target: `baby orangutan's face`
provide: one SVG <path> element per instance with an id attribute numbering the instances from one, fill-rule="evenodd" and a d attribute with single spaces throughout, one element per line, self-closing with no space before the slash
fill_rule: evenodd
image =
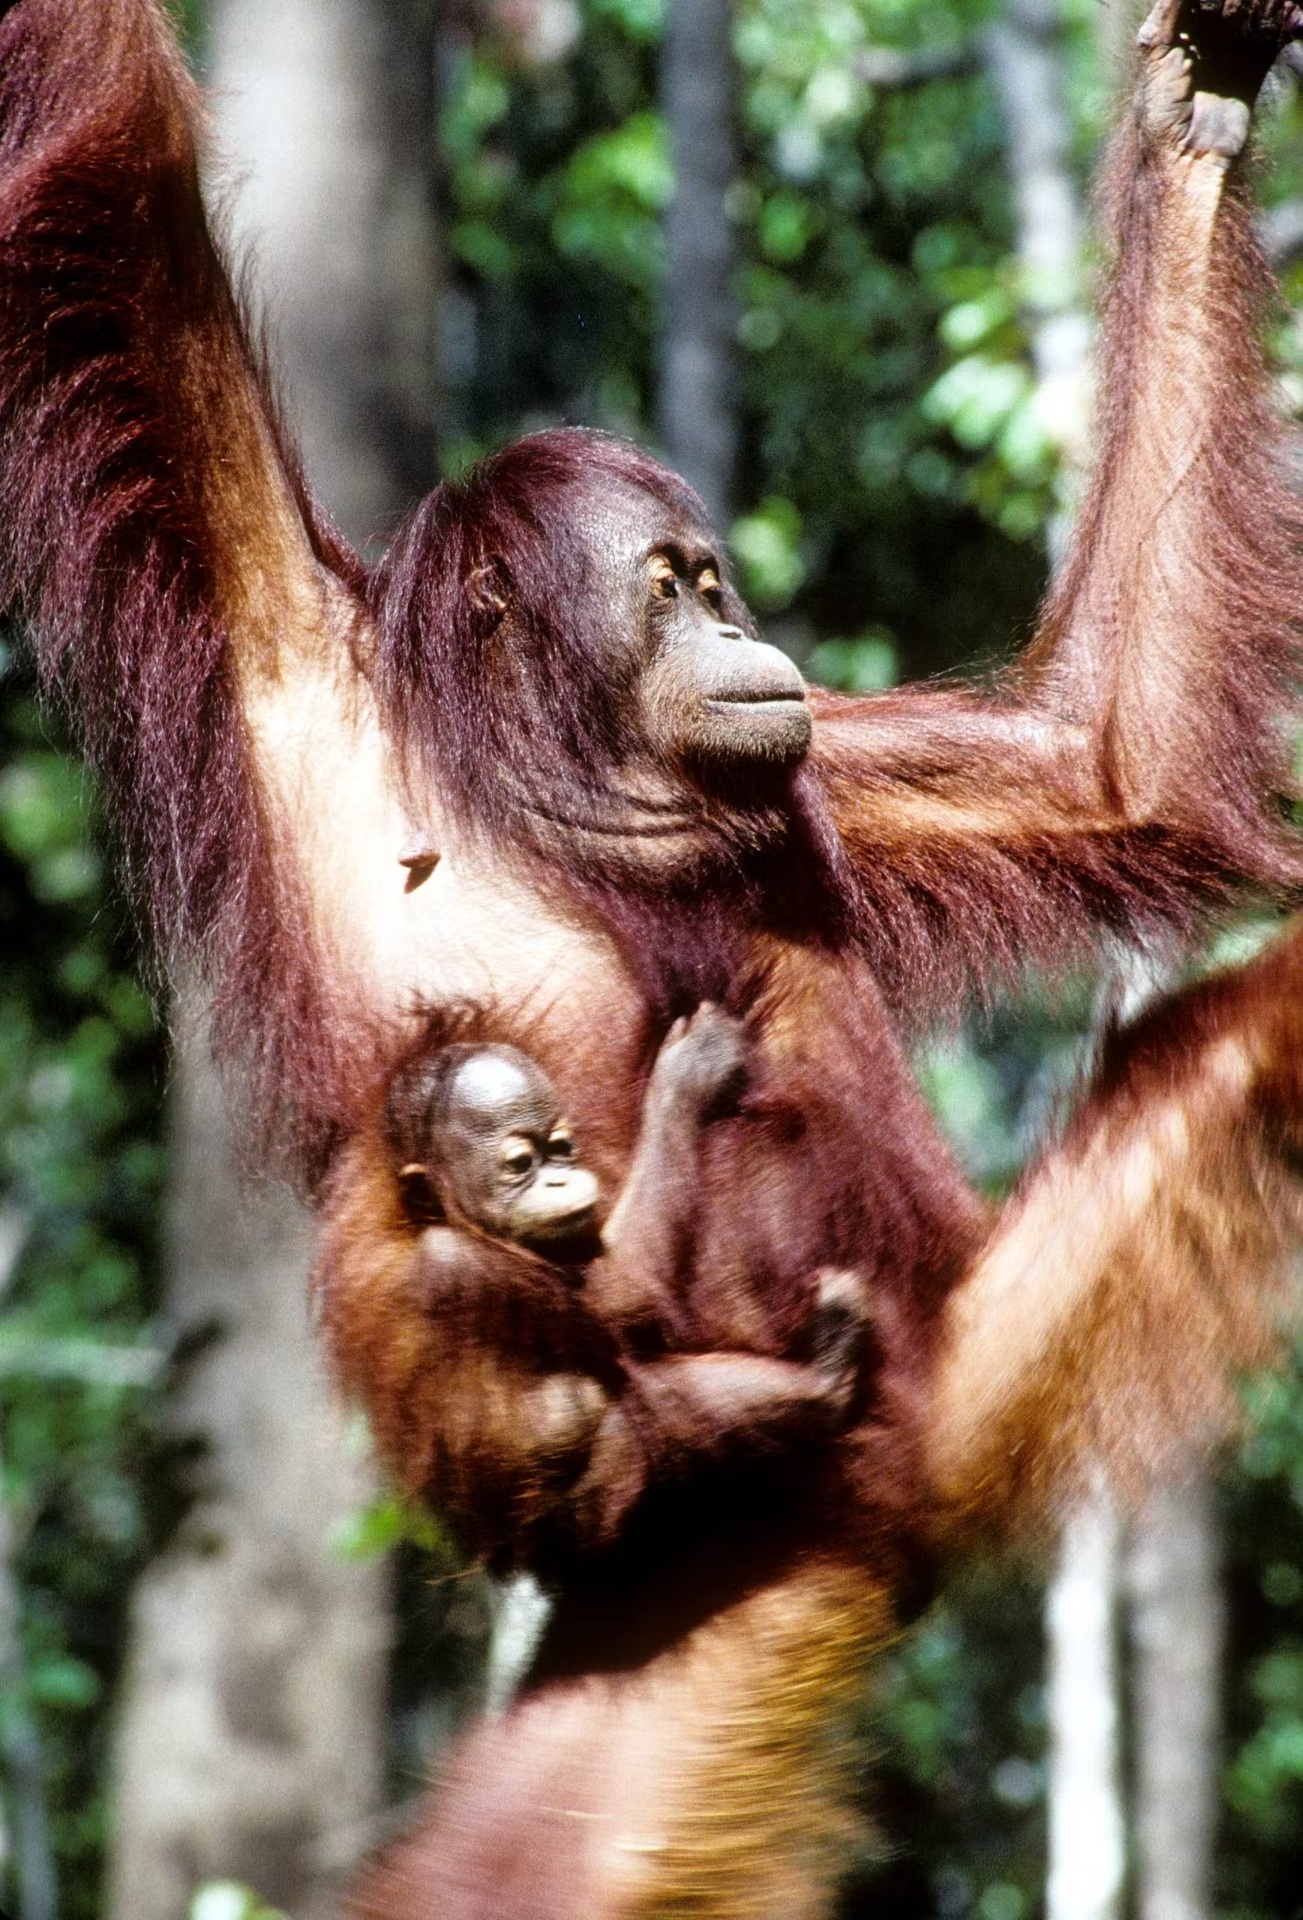
<path id="1" fill-rule="evenodd" d="M 550 1081 L 526 1055 L 506 1046 L 478 1050 L 458 1068 L 449 1086 L 435 1148 L 444 1187 L 462 1216 L 492 1235 L 542 1252 L 593 1235 L 599 1191 L 594 1175 L 577 1162 L 572 1138 Z"/>

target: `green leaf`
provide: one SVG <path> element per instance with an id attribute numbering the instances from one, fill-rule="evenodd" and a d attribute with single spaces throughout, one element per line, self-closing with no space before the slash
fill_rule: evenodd
<path id="1" fill-rule="evenodd" d="M 960 444 L 969 449 L 985 448 L 993 442 L 1031 386 L 1029 369 L 1019 364 L 993 360 L 983 354 L 972 354 L 957 362 L 940 377 L 922 399 L 922 410 L 926 418 L 946 425 Z"/>
<path id="2" fill-rule="evenodd" d="M 775 263 L 789 263 L 802 258 L 810 239 L 813 225 L 812 210 L 804 199 L 790 191 L 780 191 L 769 197 L 763 205 L 758 222 L 759 241 L 764 254 Z"/>
<path id="3" fill-rule="evenodd" d="M 327 1535 L 327 1549 L 337 1558 L 350 1561 L 362 1561 L 380 1557 L 408 1540 L 426 1551 L 438 1551 L 445 1543 L 437 1524 L 427 1512 L 392 1492 L 384 1492 L 335 1521 Z"/>
<path id="4" fill-rule="evenodd" d="M 609 20 L 632 40 L 648 44 L 653 43 L 661 37 L 666 22 L 669 0 L 587 0 L 585 12 L 590 20 L 597 21 Z"/>
<path id="5" fill-rule="evenodd" d="M 800 552 L 801 516 L 790 499 L 772 495 L 753 512 L 738 519 L 732 527 L 729 545 L 744 577 L 747 596 L 758 608 L 774 611 L 789 605 L 805 580 L 805 566 Z"/>
<path id="6" fill-rule="evenodd" d="M 43 1707 L 68 1711 L 82 1711 L 94 1705 L 100 1697 L 101 1685 L 97 1675 L 81 1661 L 68 1654 L 46 1656 L 32 1662 L 28 1675 L 28 1683 L 32 1699 Z"/>
<path id="7" fill-rule="evenodd" d="M 957 304 L 944 314 L 939 325 L 939 333 L 945 345 L 954 353 L 970 353 L 1013 317 L 1012 305 L 1004 288 L 996 286 L 980 296 Z"/>
<path id="8" fill-rule="evenodd" d="M 234 1881 L 211 1881 L 200 1887 L 195 1894 L 190 1909 L 189 1920 L 287 1920 L 281 1910 L 270 1907 L 249 1887 Z"/>
<path id="9" fill-rule="evenodd" d="M 884 690 L 895 684 L 898 670 L 897 652 L 894 637 L 886 628 L 871 628 L 856 639 L 823 641 L 814 647 L 805 662 L 805 673 L 814 683 L 850 693 L 866 693 Z"/>

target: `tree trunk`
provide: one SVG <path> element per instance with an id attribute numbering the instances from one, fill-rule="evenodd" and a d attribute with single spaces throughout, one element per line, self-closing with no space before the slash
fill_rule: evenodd
<path id="1" fill-rule="evenodd" d="M 719 526 L 726 527 L 731 514 L 737 438 L 734 402 L 735 309 L 731 286 L 735 250 L 726 196 L 735 176 L 732 16 L 728 0 L 672 0 L 663 55 L 661 90 L 677 185 L 666 219 L 667 264 L 659 373 L 659 428 L 668 460 L 699 492 Z"/>
<path id="2" fill-rule="evenodd" d="M 1219 1705 L 1223 1626 L 1215 1505 L 1209 1476 L 1202 1471 L 1188 1482 L 1155 1495 L 1133 1531 L 1127 1566 L 1134 1690 L 1138 1867 L 1137 1920 L 1210 1920 L 1219 1756 Z"/>
<path id="3" fill-rule="evenodd" d="M 305 1289 L 310 1229 L 301 1208 L 279 1191 L 250 1192 L 237 1178 L 223 1096 L 201 1030 L 180 1038 L 172 1115 L 172 1183 L 167 1226 L 167 1317 L 182 1358 L 169 1424 L 178 1443 L 201 1446 L 191 1473 L 193 1504 L 169 1549 L 146 1574 L 137 1592 L 120 1730 L 109 1910 L 113 1920 L 183 1920 L 197 1886 L 208 1879 L 239 1880 L 296 1918 L 326 1913 L 331 1891 L 369 1840 L 381 1785 L 382 1723 L 388 1624 L 383 1566 L 347 1563 L 329 1549 L 330 1525 L 366 1495 L 365 1477 L 343 1444 L 342 1417 L 326 1390 L 308 1323 Z"/>
<path id="4" fill-rule="evenodd" d="M 271 324 L 275 365 L 284 375 L 287 410 L 311 479 L 350 538 L 365 543 L 430 486 L 436 476 L 438 269 L 432 198 L 434 123 L 434 8 L 428 0 L 210 0 L 206 77 L 214 92 L 220 158 L 240 170 L 233 211 L 236 240 L 254 252 L 256 295 Z"/>
<path id="5" fill-rule="evenodd" d="M 1113 1513 L 1102 1500 L 1087 1505 L 1065 1524 L 1047 1606 L 1048 1650 L 1047 1703 L 1050 1749 L 1049 1786 L 1049 1859 L 1046 1920 L 1119 1920 L 1125 1861 L 1124 1819 L 1120 1792 L 1115 1636 L 1119 1530 Z"/>
<path id="6" fill-rule="evenodd" d="M 346 1564 L 328 1545 L 332 1523 L 368 1496 L 370 1480 L 347 1448 L 307 1323 L 310 1224 L 287 1196 L 245 1190 L 236 1176 L 220 1092 L 200 1034 L 180 1042 L 175 1087 L 167 1316 L 190 1357 L 171 1417 L 176 1433 L 202 1442 L 193 1510 L 138 1592 L 121 1713 L 109 1909 L 113 1920 L 183 1920 L 196 1886 L 209 1879 L 240 1881 L 299 1920 L 329 1912 L 335 1890 L 373 1838 L 383 1783 L 390 1580 L 383 1564 Z M 238 249 L 253 243 L 259 296 L 312 482 L 355 541 L 381 530 L 434 476 L 435 257 L 427 168 L 433 121 L 429 9 L 415 0 L 211 0 L 208 64 L 221 158 L 245 171 L 229 219 Z"/>
<path id="7" fill-rule="evenodd" d="M 1022 312 L 1029 334 L 1038 412 L 1061 456 L 1059 503 L 1046 529 L 1052 570 L 1066 551 L 1075 485 L 1085 465 L 1090 327 L 1079 288 L 1083 222 L 1079 187 L 1069 165 L 1072 137 L 1066 78 L 1065 20 L 1060 0 L 1008 0 L 1002 15 L 984 35 L 984 56 L 1003 119 L 1016 226 Z M 1125 1876 L 1125 1812 L 1121 1793 L 1115 1636 L 1118 1589 L 1118 1524 L 1103 1499 L 1086 1504 L 1065 1524 L 1047 1598 L 1047 1714 L 1049 1729 L 1047 1920 L 1118 1920 Z"/>
<path id="8" fill-rule="evenodd" d="M 1085 470 L 1087 454 L 1089 319 L 1081 299 L 1080 275 L 1083 223 L 1080 189 L 1069 164 L 1072 136 L 1066 79 L 1065 23 L 1061 0 L 1008 0 L 1002 18 L 987 30 L 984 43 L 987 66 L 1001 109 L 1016 223 L 1021 302 L 1037 381 L 1036 410 L 1062 458 L 1058 508 L 1046 529 L 1050 563 L 1055 568 L 1065 552 L 1075 490 Z"/>

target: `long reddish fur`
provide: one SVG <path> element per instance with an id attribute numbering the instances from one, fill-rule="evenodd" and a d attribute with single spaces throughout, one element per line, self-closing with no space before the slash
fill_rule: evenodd
<path id="1" fill-rule="evenodd" d="M 336 1123 L 340 1075 L 319 992 L 319 966 L 288 864 L 279 859 L 255 789 L 235 679 L 236 636 L 262 565 L 276 566 L 266 473 L 275 466 L 294 494 L 317 559 L 343 581 L 357 583 L 358 563 L 306 497 L 256 352 L 204 218 L 195 159 L 201 105 L 162 10 L 142 0 L 25 0 L 0 18 L 0 604 L 35 636 L 43 682 L 65 702 L 104 792 L 131 894 L 162 957 L 201 965 L 215 988 L 216 1044 L 251 1073 L 254 1108 L 301 1169 L 317 1170 Z"/>
<path id="2" fill-rule="evenodd" d="M 941 1549 L 1045 1515 L 1104 1470 L 1122 1492 L 1139 1492 L 1235 1421 L 1230 1371 L 1274 1358 L 1291 1306 L 1303 1212 L 1303 924 L 1250 965 L 1166 998 L 1107 1043 L 1094 1093 L 1043 1159 L 938 1319 L 939 1351 L 919 1395 L 894 1411 L 896 1445 L 911 1430 L 918 1450 L 899 1485 L 913 1490 L 906 1515 L 868 1542 L 847 1527 L 860 1487 L 854 1435 L 820 1498 L 807 1483 L 799 1506 L 702 1536 L 685 1507 L 650 1557 L 631 1542 L 614 1565 L 582 1568 L 566 1586 L 548 1643 L 521 1695 L 504 1717 L 464 1735 L 415 1828 L 366 1875 L 348 1911 L 359 1920 L 409 1920 L 435 1901 L 446 1920 L 582 1913 L 594 1920 L 650 1920 L 677 1910 L 728 1920 L 779 1910 L 800 1920 L 826 1915 L 855 1828 L 849 1723 L 867 1659 L 895 1632 L 910 1525 Z M 1097 1238 L 1093 1287 L 1058 1329 L 1044 1317 L 1058 1274 L 1023 1257 L 1018 1228 L 1039 1205 L 1050 1210 L 1031 1238 L 1072 1255 Z M 1135 1205 L 1136 1174 L 1154 1180 L 1153 1201 Z M 879 1496 L 890 1477 L 880 1456 L 870 1474 Z"/>
<path id="3" fill-rule="evenodd" d="M 989 693 L 935 687 L 855 702 L 820 696 L 812 758 L 778 803 L 705 806 L 713 848 L 692 878 L 709 893 L 630 882 L 533 838 L 478 771 L 487 739 L 549 801 L 590 798 L 625 741 L 628 718 L 585 623 L 547 626 L 567 571 L 566 515 L 616 469 L 682 501 L 676 482 L 635 454 L 581 435 L 547 435 L 424 505 L 366 590 L 380 631 L 379 687 L 410 773 L 435 777 L 493 852 L 617 942 L 647 1022 L 647 1056 L 673 1010 L 715 992 L 752 1020 L 769 1083 L 749 1118 L 765 1152 L 726 1143 L 706 1172 L 694 1291 L 706 1327 L 722 1329 L 743 1294 L 730 1237 L 746 1234 L 745 1281 L 780 1328 L 802 1274 L 824 1257 L 866 1270 L 895 1325 L 869 1414 L 810 1503 L 809 1525 L 784 1523 L 756 1560 L 736 1541 L 706 1553 L 699 1621 L 674 1612 L 700 1561 L 669 1562 L 650 1590 L 578 1580 L 547 1665 L 517 1715 L 473 1749 L 455 1799 L 474 1870 L 542 1830 L 552 1685 L 562 1688 L 565 1751 L 600 1804 L 602 1753 L 626 1785 L 648 1727 L 670 1726 L 665 1818 L 683 1832 L 718 1756 L 689 1737 L 682 1688 L 701 1631 L 713 1673 L 754 1652 L 742 1719 L 793 1714 L 816 1749 L 819 1688 L 836 1688 L 883 1623 L 882 1573 L 899 1582 L 920 1537 L 1045 1501 L 1093 1450 L 1128 1449 L 1093 1418 L 1090 1382 L 1104 1377 L 1141 1438 L 1189 1417 L 1185 1369 L 1217 1400 L 1224 1361 L 1265 1351 L 1274 1296 L 1232 1255 L 1280 1245 L 1295 1216 L 1288 1158 L 1299 1091 L 1265 981 L 1298 988 L 1287 960 L 1165 1013 L 1120 1051 L 1074 1128 L 991 1238 L 913 1092 L 880 993 L 901 1013 L 949 1011 L 967 981 L 1080 959 L 1102 935 L 1179 940 L 1244 883 L 1271 893 L 1297 884 L 1300 863 L 1275 798 L 1286 784 L 1281 724 L 1298 652 L 1297 518 L 1258 339 L 1265 282 L 1242 189 L 1233 179 L 1198 298 L 1216 366 L 1198 460 L 1179 481 L 1169 599 L 1140 605 L 1125 540 L 1148 506 L 1126 464 L 1142 434 L 1139 379 L 1177 176 L 1129 122 L 1108 193 L 1114 253 L 1100 459 L 1070 563 L 1025 662 Z M 47 680 L 73 704 L 161 947 L 207 957 L 227 1048 L 253 1059 L 264 1113 L 284 1111 L 299 1167 L 317 1175 L 358 1108 L 320 999 L 320 966 L 255 793 L 232 660 L 251 579 L 278 560 L 269 473 L 290 485 L 317 561 L 358 592 L 358 569 L 304 499 L 202 216 L 195 175 L 196 100 L 158 10 L 146 0 L 22 0 L 0 19 L 0 599 L 35 631 Z M 1136 1417 L 1126 1367 L 1108 1372 L 1137 1322 L 1106 1308 L 1149 1279 L 1143 1226 L 1046 1363 L 1010 1384 L 994 1415 L 1054 1466 L 1041 1485 L 1005 1483 L 962 1420 L 990 1322 L 964 1314 L 1057 1177 L 1119 1190 L 1154 1108 L 1173 1097 L 1199 1148 L 1172 1162 L 1218 1229 L 1195 1243 L 1222 1259 L 1224 1292 L 1165 1296 L 1158 1388 Z M 545 660 L 573 639 L 563 703 L 538 679 L 496 680 L 484 665 L 504 582 Z M 629 1602 L 651 1645 L 624 1649 L 600 1682 L 575 1653 L 617 1597 Z M 515 1860 L 515 1911 L 554 1908 L 582 1821 L 560 1852 Z M 1197 1077 L 1206 1023 L 1251 1053 L 1237 1100 L 1209 1099 Z M 663 1910 L 668 1878 L 636 1891 L 596 1880 L 589 1913 Z M 741 1768 L 754 1837 L 790 1749 Z M 411 1313 L 397 1301 L 377 1329 L 377 1394 L 399 1391 L 384 1342 L 414 1339 Z M 728 1856 L 703 1911 L 737 1913 L 757 1863 Z M 521 1783 L 513 1828 L 501 1825 L 496 1769 L 507 1753 Z M 806 1688 L 792 1627 L 834 1650 Z M 436 1827 L 420 1859 L 456 1861 L 452 1837 Z M 592 1118 L 601 1119 L 600 1040 L 573 1034 L 593 1051 Z M 430 1884 L 402 1896 L 367 1910 L 407 1914 Z M 665 1869 L 690 1874 L 697 1842 L 688 1837 Z M 799 1897 L 821 1911 L 827 1862 Z M 1208 1377 L 1219 1327 L 1233 1334 Z M 928 1452 L 927 1393 L 940 1438 Z"/>

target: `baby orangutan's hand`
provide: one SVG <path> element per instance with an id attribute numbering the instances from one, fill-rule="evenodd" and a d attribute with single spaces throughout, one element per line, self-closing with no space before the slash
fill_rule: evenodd
<path id="1" fill-rule="evenodd" d="M 703 1122 L 729 1109 L 745 1091 L 748 1077 L 748 1044 L 743 1024 L 711 1002 L 704 1002 L 690 1018 L 677 1019 L 663 1042 L 652 1070 L 649 1097 L 658 1107 L 688 1112 Z"/>

